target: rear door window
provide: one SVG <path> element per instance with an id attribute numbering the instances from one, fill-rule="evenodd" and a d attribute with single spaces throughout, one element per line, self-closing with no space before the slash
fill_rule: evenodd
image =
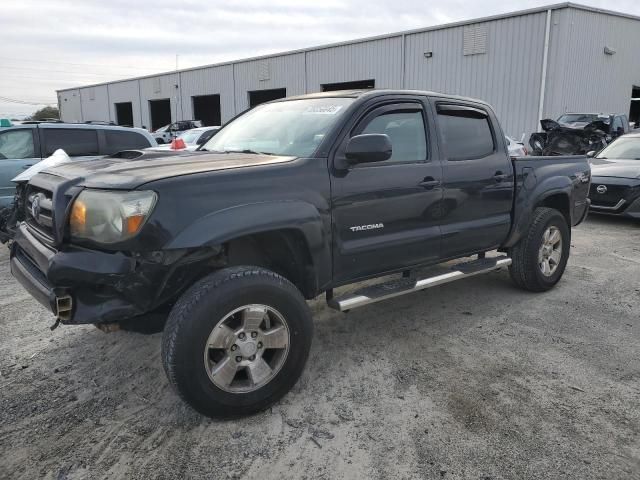
<path id="1" fill-rule="evenodd" d="M 18 129 L 6 131 L 0 133 L 0 160 L 7 159 L 24 159 L 36 157 L 32 129 Z"/>
<path id="2" fill-rule="evenodd" d="M 141 149 L 150 147 L 151 145 L 146 137 L 134 131 L 117 131 L 105 130 L 106 148 L 104 153 L 108 155 L 116 153 L 123 150 Z"/>
<path id="3" fill-rule="evenodd" d="M 438 122 L 444 147 L 449 161 L 480 159 L 492 154 L 495 150 L 495 144 L 493 134 L 487 113 L 473 107 L 438 105 Z"/>
<path id="4" fill-rule="evenodd" d="M 62 149 L 70 156 L 87 156 L 98 155 L 98 142 L 96 130 L 90 129 L 68 129 L 46 128 L 42 130 L 44 142 L 44 148 L 45 156 L 50 156 L 58 149 Z"/>

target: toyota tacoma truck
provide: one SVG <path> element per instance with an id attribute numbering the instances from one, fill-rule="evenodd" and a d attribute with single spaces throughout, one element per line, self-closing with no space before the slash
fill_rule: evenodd
<path id="1" fill-rule="evenodd" d="M 324 293 L 330 307 L 343 311 L 508 266 L 515 285 L 535 293 L 549 290 L 561 279 L 569 256 L 571 229 L 585 218 L 589 207 L 590 167 L 586 157 L 510 158 L 501 128 L 490 105 L 477 100 L 420 91 L 367 90 L 313 94 L 265 103 L 236 117 L 198 151 L 185 153 L 128 151 L 111 158 L 57 166 L 33 176 L 27 186 L 24 221 L 18 225 L 10 254 L 11 270 L 20 283 L 64 324 L 95 324 L 105 331 L 166 312 L 162 344 L 162 364 L 177 393 L 197 411 L 213 417 L 235 417 L 265 409 L 288 392 L 302 373 L 312 343 L 313 325 L 307 301 Z M 366 280 L 366 286 L 345 294 L 334 289 Z"/>

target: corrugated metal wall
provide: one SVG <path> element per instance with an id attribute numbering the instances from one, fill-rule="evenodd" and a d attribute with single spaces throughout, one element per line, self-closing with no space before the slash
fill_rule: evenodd
<path id="1" fill-rule="evenodd" d="M 117 122 L 117 117 L 115 109 L 115 104 L 118 103 L 131 102 L 133 115 L 134 126 L 139 127 L 143 124 L 141 107 L 140 103 L 139 84 L 137 80 L 131 81 L 117 82 L 108 85 L 109 89 L 110 109 L 110 120 Z"/>
<path id="2" fill-rule="evenodd" d="M 240 112 L 248 108 L 249 104 L 247 91 L 286 88 L 287 96 L 305 94 L 305 53 L 276 56 L 266 59 L 234 63 L 235 93 L 235 104 L 236 112 Z M 224 121 L 229 117 L 223 117 Z"/>
<path id="3" fill-rule="evenodd" d="M 148 100 L 170 98 L 173 120 L 193 118 L 192 96 L 219 93 L 223 123 L 248 107 L 248 91 L 285 88 L 288 96 L 320 91 L 322 84 L 374 79 L 377 88 L 406 88 L 435 91 L 481 98 L 494 106 L 506 132 L 515 137 L 537 131 L 547 11 L 541 10 L 486 20 L 480 23 L 468 23 L 297 52 L 109 84 L 109 88 L 93 86 L 94 100 L 88 100 L 89 87 L 81 89 L 82 105 L 78 105 L 77 90 L 60 91 L 62 116 L 66 120 L 115 120 L 114 102 L 132 101 L 136 126 L 151 126 Z M 640 85 L 640 21 L 571 7 L 561 6 L 553 10 L 550 28 L 550 43 L 543 115 L 555 117 L 567 110 L 628 111 L 632 84 Z M 604 45 L 617 50 L 616 56 L 604 55 Z"/>
<path id="4" fill-rule="evenodd" d="M 61 118 L 69 122 L 82 122 L 82 117 L 80 95 L 79 89 L 74 89 L 70 90 L 66 90 L 58 92 L 58 101 Z"/>
<path id="5" fill-rule="evenodd" d="M 225 65 L 223 66 L 180 72 L 180 85 L 182 112 L 182 119 L 193 119 L 193 104 L 192 97 L 201 95 L 220 94 L 221 114 L 223 119 L 228 119 L 233 117 L 235 113 L 234 100 L 233 94 L 229 94 L 234 91 L 233 72 L 233 65 Z"/>
<path id="6" fill-rule="evenodd" d="M 149 100 L 166 99 L 170 99 L 171 109 L 171 119 L 181 119 L 180 110 L 181 104 L 179 96 L 179 77 L 177 73 L 172 73 L 146 78 L 140 79 L 140 91 L 142 118 L 142 124 L 148 128 L 150 127 L 151 123 L 149 105 Z"/>
<path id="7" fill-rule="evenodd" d="M 507 134 L 519 138 L 522 133 L 529 132 L 536 127 L 543 59 L 546 12 L 486 22 L 487 32 L 486 54 L 463 55 L 464 26 L 413 34 L 406 37 L 406 88 L 429 90 L 483 99 L 493 105 Z M 425 58 L 425 52 L 432 52 L 432 58 Z"/>
<path id="8" fill-rule="evenodd" d="M 633 85 L 640 86 L 640 24 L 638 20 L 577 9 L 572 8 L 553 12 L 552 45 L 549 58 L 549 71 L 544 112 L 546 117 L 555 118 L 565 112 L 578 112 L 629 113 L 631 95 Z M 604 53 L 605 46 L 616 51 L 615 55 L 608 55 Z"/>
<path id="9" fill-rule="evenodd" d="M 110 120 L 109 104 L 110 104 L 107 85 L 99 85 L 101 86 L 88 87 L 79 89 L 81 102 L 82 102 L 82 121 Z"/>
<path id="10" fill-rule="evenodd" d="M 323 84 L 351 81 L 375 79 L 375 88 L 402 88 L 402 36 L 389 38 L 321 49 L 307 52 L 306 68 L 308 92 L 319 92 Z"/>

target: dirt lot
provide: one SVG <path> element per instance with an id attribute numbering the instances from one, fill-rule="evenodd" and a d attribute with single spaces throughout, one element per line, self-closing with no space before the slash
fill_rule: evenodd
<path id="1" fill-rule="evenodd" d="M 268 412 L 238 421 L 219 422 L 203 418 L 183 405 L 167 384 L 160 362 L 160 335 L 147 336 L 124 332 L 105 334 L 90 326 L 62 327 L 50 333 L 51 316 L 19 287 L 9 274 L 7 249 L 0 252 L 0 478 L 22 479 L 143 478 L 373 478 L 518 479 L 531 478 L 640 479 L 640 227 L 625 221 L 592 218 L 574 233 L 572 258 L 562 283 L 554 290 L 541 296 L 522 292 L 512 286 L 505 271 L 493 273 L 342 314 L 330 310 L 320 301 L 313 303 L 317 325 L 312 353 L 305 374 L 292 393 Z"/>

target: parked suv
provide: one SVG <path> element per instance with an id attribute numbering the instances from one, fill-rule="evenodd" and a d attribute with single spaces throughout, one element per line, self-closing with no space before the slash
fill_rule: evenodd
<path id="1" fill-rule="evenodd" d="M 58 149 L 62 149 L 71 157 L 97 157 L 112 154 L 122 150 L 145 148 L 158 145 L 146 130 L 123 127 L 96 125 L 56 123 L 32 123 L 8 128 L 0 130 L 0 207 L 9 205 L 13 201 L 15 185 L 11 180 L 24 170 L 52 154 Z"/>

